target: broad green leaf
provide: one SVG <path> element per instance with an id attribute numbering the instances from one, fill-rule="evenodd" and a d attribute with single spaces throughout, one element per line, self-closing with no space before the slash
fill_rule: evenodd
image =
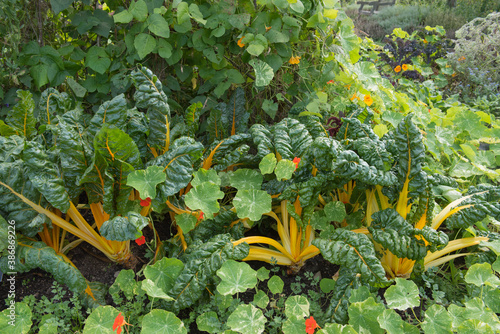
<path id="1" fill-rule="evenodd" d="M 273 275 L 269 280 L 267 284 L 270 291 L 274 294 L 282 293 L 284 287 L 284 283 L 282 279 L 278 276 Z"/>
<path id="2" fill-rule="evenodd" d="M 253 304 L 256 306 L 262 309 L 266 309 L 266 308 L 269 303 L 269 298 L 265 292 L 261 290 L 260 290 L 254 295 Z"/>
<path id="3" fill-rule="evenodd" d="M 264 281 L 269 279 L 270 270 L 269 270 L 264 267 L 260 267 L 257 271 L 257 277 L 259 281 Z"/>
<path id="4" fill-rule="evenodd" d="M 496 287 L 500 284 L 500 279 L 494 274 L 490 264 L 488 263 L 476 263 L 470 267 L 465 276 L 465 281 L 468 283 L 473 284 L 479 287 L 486 285 Z"/>
<path id="5" fill-rule="evenodd" d="M 152 36 L 148 34 L 144 33 L 140 33 L 135 37 L 134 42 L 134 46 L 140 59 L 142 59 L 150 53 L 156 48 L 156 39 Z"/>
<path id="6" fill-rule="evenodd" d="M 42 319 L 39 325 L 39 330 L 38 334 L 47 334 L 58 333 L 58 329 L 59 325 L 58 319 L 54 317 L 53 318 L 51 314 L 47 314 L 42 317 Z"/>
<path id="7" fill-rule="evenodd" d="M 259 164 L 259 168 L 262 174 L 264 175 L 273 173 L 277 163 L 277 160 L 274 154 L 275 153 L 270 153 L 265 156 L 264 157 Z"/>
<path id="8" fill-rule="evenodd" d="M 290 8 L 294 11 L 300 14 L 302 14 L 304 11 L 304 7 L 303 3 L 299 0 L 295 1 L 297 2 L 291 3 L 290 4 Z"/>
<path id="9" fill-rule="evenodd" d="M 349 302 L 352 303 L 363 302 L 372 296 L 371 295 L 369 288 L 365 285 L 363 285 L 358 288 L 351 291 L 351 295 L 349 298 Z"/>
<path id="10" fill-rule="evenodd" d="M 100 229 L 100 234 L 105 238 L 109 240 L 118 241 L 124 241 L 133 240 L 138 238 L 142 235 L 141 231 L 148 223 L 148 218 L 145 217 L 135 212 L 129 212 L 124 216 L 117 216 L 111 219 L 104 222 Z"/>
<path id="11" fill-rule="evenodd" d="M 179 228 L 181 228 L 181 229 L 183 233 L 187 233 L 195 228 L 198 220 L 197 219 L 194 215 L 187 213 L 183 213 L 175 216 L 175 221 Z"/>
<path id="12" fill-rule="evenodd" d="M 240 292 L 244 292 L 248 289 L 254 288 L 258 282 L 257 277 L 257 272 L 250 267 L 246 262 L 237 262 L 233 260 L 229 260 L 222 265 L 222 266 L 216 273 L 221 279 L 221 281 L 217 287 L 217 291 L 223 295 L 233 295 Z"/>
<path id="13" fill-rule="evenodd" d="M 132 299 L 136 293 L 136 287 L 137 283 L 135 280 L 135 275 L 134 271 L 130 269 L 131 270 L 120 270 L 118 276 L 113 284 L 109 289 L 110 294 L 115 294 L 122 291 L 125 296 L 128 300 Z"/>
<path id="14" fill-rule="evenodd" d="M 28 333 L 32 325 L 32 313 L 29 306 L 26 304 L 21 302 L 17 302 L 9 305 L 0 313 L 0 329 L 1 333 L 10 334 L 24 334 Z M 11 299 L 12 301 L 15 299 Z"/>
<path id="15" fill-rule="evenodd" d="M 166 20 L 159 14 L 151 14 L 148 18 L 148 28 L 151 32 L 160 37 L 169 38 L 170 36 L 170 31 L 169 26 Z"/>
<path id="16" fill-rule="evenodd" d="M 489 334 L 498 333 L 493 330 L 489 324 L 481 321 L 477 319 L 466 319 L 465 321 L 461 323 L 459 327 L 457 328 L 457 332 L 461 333 L 462 334 Z"/>
<path id="17" fill-rule="evenodd" d="M 100 306 L 95 308 L 85 322 L 85 326 L 83 330 L 83 334 L 93 334 L 97 333 L 106 334 L 112 334 L 117 332 L 113 330 L 113 325 L 116 318 L 120 312 L 111 306 Z"/>
<path id="18" fill-rule="evenodd" d="M 69 199 L 70 201 L 69 195 L 64 186 L 64 182 L 60 175 L 59 167 L 49 159 L 47 153 L 43 150 L 43 146 L 34 142 L 27 142 L 22 155 L 29 178 L 34 185 L 54 207 L 66 213 L 70 206 Z"/>
<path id="19" fill-rule="evenodd" d="M 287 159 L 281 159 L 277 164 L 275 169 L 275 173 L 277 180 L 287 180 L 291 178 L 296 168 L 296 164 L 294 162 Z"/>
<path id="20" fill-rule="evenodd" d="M 334 290 L 336 283 L 336 281 L 330 278 L 322 278 L 320 282 L 320 288 L 323 293 L 327 294 Z"/>
<path id="21" fill-rule="evenodd" d="M 197 326 L 200 331 L 205 331 L 210 333 L 217 334 L 221 332 L 221 329 L 222 325 L 218 318 L 217 313 L 212 311 L 213 312 L 207 312 L 203 313 L 196 318 L 196 320 Z"/>
<path id="22" fill-rule="evenodd" d="M 147 279 L 151 280 L 154 284 L 166 293 L 170 293 L 170 291 L 174 285 L 177 278 L 184 268 L 184 264 L 180 260 L 172 258 L 168 258 L 164 257 L 153 265 L 149 265 L 145 267 L 144 271 L 144 275 Z"/>
<path id="23" fill-rule="evenodd" d="M 426 310 L 425 315 L 425 321 L 421 324 L 422 328 L 426 334 L 445 334 L 452 333 L 452 318 L 443 306 L 436 304 L 434 304 Z"/>
<path id="24" fill-rule="evenodd" d="M 265 328 L 266 319 L 263 314 L 261 310 L 254 307 L 254 306 L 250 304 L 248 305 L 239 305 L 232 314 L 228 317 L 227 321 L 227 325 L 233 330 L 240 333 L 245 334 L 259 334 L 264 332 Z"/>
<path id="25" fill-rule="evenodd" d="M 364 331 L 375 334 L 381 333 L 381 334 L 385 332 L 380 326 L 377 319 L 383 312 L 385 309 L 384 305 L 377 303 L 372 296 L 364 301 L 360 302 L 352 303 L 349 307 L 348 311 L 349 315 L 349 324 L 351 324 L 355 330 L 359 332 Z"/>
<path id="26" fill-rule="evenodd" d="M 189 13 L 192 18 L 199 23 L 203 25 L 205 25 L 207 21 L 208 20 L 203 19 L 203 15 L 200 11 L 198 5 L 194 4 L 190 4 L 189 7 Z"/>
<path id="27" fill-rule="evenodd" d="M 219 186 L 211 182 L 205 182 L 193 188 L 186 194 L 185 198 L 185 202 L 188 207 L 192 210 L 201 210 L 204 214 L 207 219 L 213 219 L 213 214 L 219 212 L 220 207 L 218 201 L 224 197 L 224 193 L 221 191 Z"/>
<path id="28" fill-rule="evenodd" d="M 399 278 L 395 279 L 396 284 L 389 287 L 384 294 L 388 307 L 396 309 L 403 311 L 409 308 L 416 307 L 420 305 L 420 301 L 418 288 L 413 281 Z"/>
<path id="29" fill-rule="evenodd" d="M 306 332 L 306 327 L 304 319 L 288 318 L 284 323 L 283 321 L 282 330 L 283 334 L 302 334 Z"/>
<path id="30" fill-rule="evenodd" d="M 83 98 L 87 92 L 87 89 L 78 83 L 77 81 L 70 77 L 69 77 L 66 79 L 68 84 L 76 96 L 80 98 Z"/>
<path id="31" fill-rule="evenodd" d="M 327 323 L 323 328 L 319 330 L 318 334 L 357 334 L 358 332 L 350 325 L 344 325 L 332 323 Z"/>
<path id="32" fill-rule="evenodd" d="M 288 319 L 302 319 L 309 316 L 309 306 L 310 306 L 309 302 L 305 296 L 291 296 L 286 299 L 285 305 L 285 314 Z"/>
<path id="33" fill-rule="evenodd" d="M 38 133 L 35 127 L 36 121 L 34 114 L 35 104 L 33 100 L 32 93 L 28 91 L 18 90 L 17 93 L 17 97 L 19 100 L 16 104 L 8 114 L 5 120 L 8 125 L 16 129 L 17 134 L 24 136 L 24 137 L 29 140 Z"/>
<path id="34" fill-rule="evenodd" d="M 330 202 L 325 205 L 324 210 L 326 218 L 330 221 L 341 222 L 343 221 L 346 216 L 345 204 L 340 201 L 333 201 L 335 202 Z"/>
<path id="35" fill-rule="evenodd" d="M 483 297 L 484 299 L 484 303 L 495 313 L 500 313 L 500 290 L 496 288 L 486 288 L 484 291 Z"/>
<path id="36" fill-rule="evenodd" d="M 248 62 L 254 69 L 256 78 L 254 83 L 256 87 L 264 87 L 269 85 L 274 77 L 274 72 L 271 66 L 270 66 L 265 62 L 258 59 L 253 59 Z M 262 45 L 262 49 L 259 53 L 260 48 L 252 53 L 257 53 L 257 55 L 261 53 L 264 49 Z"/>
<path id="37" fill-rule="evenodd" d="M 128 10 L 124 10 L 112 16 L 115 23 L 128 23 L 133 20 L 133 16 Z"/>
<path id="38" fill-rule="evenodd" d="M 127 102 L 125 98 L 124 94 L 120 94 L 112 99 L 101 104 L 101 105 L 90 121 L 90 126 L 89 124 L 88 130 L 93 136 L 102 128 L 104 124 L 109 125 L 107 126 L 113 125 L 122 130 L 124 130 L 127 123 Z"/>
<path id="39" fill-rule="evenodd" d="M 221 180 L 216 171 L 212 169 L 206 170 L 202 168 L 199 169 L 199 170 L 194 173 L 193 174 L 194 178 L 191 182 L 192 187 L 196 187 L 206 182 L 210 182 L 218 186 L 222 185 L 221 184 Z"/>
<path id="40" fill-rule="evenodd" d="M 180 26 L 186 22 L 189 22 L 190 18 L 189 11 L 189 7 L 187 3 L 185 2 L 180 2 L 177 7 L 177 21 Z"/>
<path id="41" fill-rule="evenodd" d="M 245 14 L 234 14 L 227 17 L 228 22 L 235 28 L 236 28 L 240 30 L 244 30 L 247 25 L 249 24 L 251 17 L 251 15 L 247 13 L 243 13 Z"/>
<path id="42" fill-rule="evenodd" d="M 261 219 L 262 215 L 271 211 L 272 207 L 272 200 L 271 196 L 266 191 L 255 189 L 247 189 L 243 190 L 239 190 L 233 200 L 233 204 L 237 211 L 238 218 L 248 218 L 252 221 L 257 221 Z"/>
<path id="43" fill-rule="evenodd" d="M 141 334 L 187 334 L 187 330 L 184 325 L 184 324 L 180 319 L 176 317 L 174 313 L 170 312 L 160 309 L 155 309 L 143 317 L 141 324 L 142 325 Z"/>
<path id="44" fill-rule="evenodd" d="M 152 281 L 150 279 L 146 279 L 141 282 L 141 288 L 146 292 L 148 296 L 155 298 L 159 298 L 167 300 L 174 300 L 173 298 L 168 295 L 159 287 Z"/>
<path id="45" fill-rule="evenodd" d="M 385 309 L 382 314 L 377 317 L 378 321 L 381 327 L 386 330 L 388 334 L 398 334 L 402 333 L 415 334 L 421 333 L 420 332 L 417 327 L 406 322 L 401 319 L 401 316 L 392 309 Z"/>
<path id="46" fill-rule="evenodd" d="M 111 61 L 109 57 L 104 48 L 96 46 L 92 46 L 87 52 L 85 59 L 85 65 L 93 70 L 98 73 L 103 74 L 105 73 L 111 64 Z"/>
<path id="47" fill-rule="evenodd" d="M 256 190 L 260 189 L 262 184 L 263 178 L 262 174 L 255 170 L 249 169 L 239 169 L 233 173 L 230 177 L 230 182 L 231 186 L 239 190 L 247 190 L 256 189 Z"/>
<path id="48" fill-rule="evenodd" d="M 75 0 L 50 0 L 51 7 L 54 12 L 56 15 L 60 12 L 68 8 Z"/>
<path id="49" fill-rule="evenodd" d="M 152 199 L 156 198 L 156 186 L 166 180 L 166 175 L 161 167 L 157 166 L 150 166 L 145 170 L 136 170 L 128 174 L 127 179 L 127 185 L 130 186 L 139 191 L 139 194 L 142 199 L 147 199 L 148 197 Z"/>
<path id="50" fill-rule="evenodd" d="M 138 0 L 137 2 L 133 1 L 132 2 L 128 10 L 133 16 L 136 20 L 140 22 L 144 22 L 146 19 L 148 15 L 148 10 L 146 2 L 143 0 Z"/>
<path id="51" fill-rule="evenodd" d="M 274 119 L 277 113 L 278 109 L 278 103 L 275 103 L 271 100 L 265 99 L 263 103 L 262 104 L 262 109 L 273 119 Z"/>

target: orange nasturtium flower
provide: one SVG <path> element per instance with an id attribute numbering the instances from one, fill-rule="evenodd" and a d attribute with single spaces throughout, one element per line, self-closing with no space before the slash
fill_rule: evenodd
<path id="1" fill-rule="evenodd" d="M 365 95 L 363 100 L 369 107 L 373 102 L 373 100 L 369 94 L 367 94 L 368 95 Z"/>
<path id="2" fill-rule="evenodd" d="M 240 48 L 244 47 L 245 45 L 242 41 L 245 36 L 242 36 L 238 41 L 237 43 Z"/>
<path id="3" fill-rule="evenodd" d="M 301 160 L 301 158 L 295 157 L 293 160 L 293 164 L 294 162 L 296 166 L 295 169 L 297 169 L 299 164 Z"/>
<path id="4" fill-rule="evenodd" d="M 292 56 L 289 61 L 289 63 L 293 65 L 301 63 L 300 62 L 300 58 L 302 57 L 298 56 Z"/>
<path id="5" fill-rule="evenodd" d="M 395 67 L 394 70 L 397 74 L 398 73 L 401 71 L 401 66 L 399 65 Z"/>
<path id="6" fill-rule="evenodd" d="M 149 197 L 145 199 L 141 199 L 140 201 L 140 205 L 143 207 L 146 207 L 150 205 L 151 203 L 151 198 Z"/>
<path id="7" fill-rule="evenodd" d="M 143 245 L 146 241 L 144 236 L 140 236 L 142 237 L 135 239 L 135 241 L 139 246 Z"/>
<path id="8" fill-rule="evenodd" d="M 126 322 L 124 317 L 121 315 L 121 311 L 115 319 L 113 326 L 113 331 L 117 330 L 117 334 L 120 334 L 122 331 L 122 326 L 127 325 L 131 325 Z"/>
<path id="9" fill-rule="evenodd" d="M 273 27 L 269 27 L 265 26 L 266 32 L 268 31 Z"/>
<path id="10" fill-rule="evenodd" d="M 359 98 L 355 92 L 352 97 L 351 96 L 350 100 L 353 101 L 356 99 L 360 100 L 359 99 Z"/>
<path id="11" fill-rule="evenodd" d="M 314 330 L 319 327 L 317 324 L 317 323 L 313 317 L 311 315 L 309 318 L 305 320 L 306 329 L 306 333 L 308 334 L 312 334 L 316 331 Z"/>
<path id="12" fill-rule="evenodd" d="M 333 79 L 329 81 L 328 80 L 327 84 L 334 84 L 335 82 Z"/>
<path id="13" fill-rule="evenodd" d="M 405 71 L 409 70 L 408 69 L 408 65 L 407 64 L 403 64 L 402 66 L 402 70 Z"/>

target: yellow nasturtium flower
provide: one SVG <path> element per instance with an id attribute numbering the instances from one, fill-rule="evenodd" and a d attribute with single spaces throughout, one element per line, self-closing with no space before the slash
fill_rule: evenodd
<path id="1" fill-rule="evenodd" d="M 352 101 L 356 100 L 354 99 L 359 99 L 359 98 L 355 92 L 352 97 L 349 99 Z"/>
<path id="2" fill-rule="evenodd" d="M 300 58 L 302 57 L 298 56 L 292 56 L 289 61 L 289 63 L 293 65 L 301 63 L 300 62 Z"/>
<path id="3" fill-rule="evenodd" d="M 398 73 L 401 71 L 401 66 L 399 65 L 395 67 L 394 70 L 397 74 Z"/>
<path id="4" fill-rule="evenodd" d="M 373 103 L 373 100 L 369 94 L 366 94 L 364 97 L 363 101 L 369 106 Z"/>
<path id="5" fill-rule="evenodd" d="M 405 71 L 409 70 L 408 69 L 408 65 L 407 64 L 403 64 L 402 66 L 402 70 Z"/>

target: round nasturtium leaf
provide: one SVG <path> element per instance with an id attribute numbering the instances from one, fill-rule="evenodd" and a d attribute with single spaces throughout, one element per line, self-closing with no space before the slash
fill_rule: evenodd
<path id="1" fill-rule="evenodd" d="M 233 330 L 240 333 L 251 334 L 259 334 L 264 332 L 265 328 L 266 319 L 263 314 L 261 310 L 250 304 L 246 305 L 241 303 L 232 314 L 228 317 L 227 321 L 227 325 Z"/>
<path id="2" fill-rule="evenodd" d="M 217 287 L 217 291 L 222 295 L 233 295 L 240 292 L 244 292 L 248 289 L 254 288 L 257 283 L 257 272 L 250 267 L 246 262 L 239 262 L 232 260 L 227 260 L 216 273 L 222 280 Z"/>
<path id="3" fill-rule="evenodd" d="M 488 263 L 484 263 L 480 264 L 475 264 L 470 267 L 465 276 L 465 281 L 468 283 L 473 284 L 479 287 L 483 285 L 487 285 L 496 287 L 500 284 L 500 280 L 493 272 L 491 265 Z"/>
<path id="4" fill-rule="evenodd" d="M 299 295 L 301 296 L 291 296 L 286 300 L 285 305 L 285 313 L 288 319 L 302 319 L 305 317 L 309 316 L 309 308 L 310 304 L 306 297 Z"/>
<path id="5" fill-rule="evenodd" d="M 132 187 L 136 189 L 139 193 L 141 199 L 147 199 L 148 197 L 152 199 L 156 198 L 156 186 L 166 180 L 166 175 L 162 167 L 158 166 L 150 166 L 145 170 L 136 170 L 130 173 L 127 178 L 127 185 Z"/>
<path id="6" fill-rule="evenodd" d="M 145 217 L 135 212 L 129 212 L 124 216 L 117 216 L 110 220 L 104 222 L 100 230 L 100 234 L 105 238 L 109 240 L 118 241 L 124 241 L 137 239 L 141 236 L 141 232 L 144 227 L 148 224 L 148 218 Z"/>
<path id="7" fill-rule="evenodd" d="M 212 312 L 206 312 L 197 317 L 196 321 L 198 329 L 201 331 L 205 331 L 207 332 L 216 334 L 221 332 L 221 323 L 219 320 L 216 312 L 210 311 Z"/>
<path id="8" fill-rule="evenodd" d="M 284 287 L 284 283 L 282 279 L 278 276 L 272 276 L 269 280 L 267 284 L 269 289 L 273 294 L 282 293 Z"/>
<path id="9" fill-rule="evenodd" d="M 269 153 L 262 159 L 259 165 L 260 172 L 264 175 L 273 173 L 277 163 L 277 160 L 274 154 L 275 153 Z"/>
<path id="10" fill-rule="evenodd" d="M 357 332 L 364 332 L 378 334 L 382 334 L 386 332 L 380 327 L 377 318 L 385 310 L 385 306 L 376 302 L 373 297 L 369 297 L 369 298 L 362 302 L 356 302 L 351 304 L 348 309 L 349 319 L 349 324 L 351 324 Z"/>
<path id="11" fill-rule="evenodd" d="M 265 292 L 261 290 L 259 290 L 254 296 L 253 304 L 258 307 L 262 309 L 265 309 L 269 303 L 269 298 Z"/>
<path id="12" fill-rule="evenodd" d="M 262 184 L 263 178 L 262 174 L 255 170 L 249 169 L 239 169 L 230 175 L 230 182 L 231 186 L 239 190 L 248 189 L 260 189 Z"/>
<path id="13" fill-rule="evenodd" d="M 253 189 L 247 190 L 239 190 L 233 200 L 233 204 L 236 209 L 237 214 L 239 218 L 248 218 L 252 221 L 257 221 L 261 219 L 262 215 L 271 211 L 272 209 L 272 200 L 271 196 L 266 191 Z"/>
<path id="14" fill-rule="evenodd" d="M 257 270 L 257 276 L 258 280 L 263 281 L 268 280 L 269 278 L 270 270 L 269 270 L 264 267 L 262 267 Z"/>
<path id="15" fill-rule="evenodd" d="M 282 159 L 277 163 L 275 171 L 276 177 L 279 180 L 287 180 L 291 178 L 296 168 L 296 164 L 295 163 L 291 161 L 286 159 Z"/>
<path id="16" fill-rule="evenodd" d="M 265 62 L 258 59 L 253 59 L 248 63 L 254 68 L 256 79 L 254 83 L 256 87 L 264 87 L 269 85 L 272 80 L 274 76 L 274 72 L 271 66 Z M 261 45 L 256 44 L 255 48 L 257 48 Z M 255 51 L 257 52 L 261 50 L 260 49 Z"/>
<path id="17" fill-rule="evenodd" d="M 152 281 L 160 288 L 167 293 L 171 290 L 174 285 L 175 281 L 183 269 L 185 265 L 180 260 L 173 258 L 167 258 L 165 257 L 160 260 L 155 263 L 156 264 L 146 266 L 144 270 L 144 276 Z"/>
<path id="18" fill-rule="evenodd" d="M 306 327 L 304 319 L 297 319 L 293 318 L 291 319 L 289 318 L 283 323 L 282 328 L 283 334 L 291 334 L 306 333 Z"/>
<path id="19" fill-rule="evenodd" d="M 396 313 L 393 309 L 385 309 L 381 315 L 379 315 L 377 319 L 381 327 L 386 330 L 388 334 L 397 334 L 402 333 L 417 334 L 420 332 L 416 326 L 410 324 L 403 321 L 400 315 Z"/>
<path id="20" fill-rule="evenodd" d="M 195 228 L 197 221 L 198 221 L 196 217 L 191 214 L 187 213 L 183 213 L 175 216 L 175 221 L 178 227 L 180 227 L 183 233 L 187 233 L 193 229 Z"/>
<path id="21" fill-rule="evenodd" d="M 207 219 L 213 219 L 213 214 L 218 212 L 220 208 L 218 201 L 218 199 L 222 199 L 224 197 L 224 193 L 220 189 L 219 185 L 217 185 L 211 182 L 205 182 L 193 188 L 186 194 L 185 199 L 185 204 L 192 210 L 201 210 L 204 214 Z"/>
<path id="22" fill-rule="evenodd" d="M 141 287 L 150 297 L 157 298 L 161 298 L 167 300 L 174 300 L 173 298 L 168 295 L 150 279 L 146 279 L 142 281 L 142 285 Z"/>
<path id="23" fill-rule="evenodd" d="M 154 309 L 145 316 L 142 321 L 142 327 L 141 334 L 187 334 L 187 330 L 184 325 L 184 323 L 171 312 L 166 311 L 161 309 Z"/>
<path id="24" fill-rule="evenodd" d="M 430 333 L 443 334 L 452 333 L 452 319 L 450 315 L 445 308 L 441 305 L 437 304 L 433 304 L 426 310 L 425 315 L 425 321 L 420 324 L 425 333 Z"/>
<path id="25" fill-rule="evenodd" d="M 32 325 L 32 314 L 31 310 L 27 304 L 21 302 L 17 302 L 14 304 L 15 314 L 14 318 L 11 317 L 11 311 L 7 308 L 0 313 L 0 332 L 7 334 L 21 334 L 28 333 Z"/>
<path id="26" fill-rule="evenodd" d="M 215 170 L 211 169 L 207 170 L 200 168 L 199 170 L 193 173 L 194 178 L 191 182 L 192 187 L 196 187 L 200 185 L 205 182 L 211 182 L 219 186 L 221 185 L 221 179 Z"/>
<path id="27" fill-rule="evenodd" d="M 416 307 L 420 305 L 420 300 L 418 288 L 416 284 L 413 281 L 399 278 L 395 278 L 396 284 L 389 287 L 384 294 L 388 307 L 396 309 L 403 311 L 409 308 Z"/>
<path id="28" fill-rule="evenodd" d="M 86 319 L 83 334 L 92 334 L 96 333 L 109 334 L 117 333 L 113 331 L 113 325 L 116 318 L 120 312 L 112 306 L 99 306 L 93 310 L 89 317 Z"/>
<path id="29" fill-rule="evenodd" d="M 320 282 L 320 288 L 323 293 L 327 294 L 334 290 L 336 283 L 336 281 L 332 279 L 328 278 L 322 278 Z"/>

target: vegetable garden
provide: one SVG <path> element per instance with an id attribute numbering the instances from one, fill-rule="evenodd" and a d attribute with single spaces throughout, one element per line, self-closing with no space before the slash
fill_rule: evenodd
<path id="1" fill-rule="evenodd" d="M 0 7 L 3 48 L 0 52 L 0 268 L 2 275 L 1 333 L 240 333 L 494 333 L 500 331 L 500 240 L 500 115 L 498 11 L 474 19 L 456 31 L 456 39 L 447 39 L 444 27 L 421 27 L 410 33 L 397 28 L 382 41 L 361 37 L 338 0 L 173 0 L 63 0 L 37 1 L 9 0 Z M 42 291 L 40 278 L 48 278 L 53 288 Z M 21 293 L 23 285 L 32 285 L 31 293 Z M 460 9 L 467 0 L 457 0 Z"/>

